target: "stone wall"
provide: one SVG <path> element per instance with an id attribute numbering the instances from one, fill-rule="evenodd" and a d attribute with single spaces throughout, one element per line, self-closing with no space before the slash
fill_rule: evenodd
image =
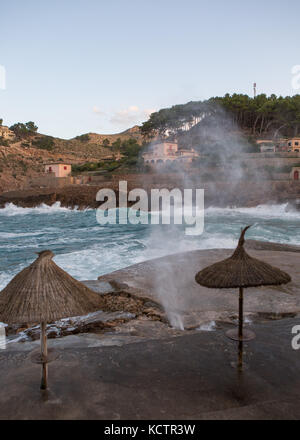
<path id="1" fill-rule="evenodd" d="M 58 178 L 53 175 L 44 175 L 42 176 L 35 177 L 28 179 L 28 180 L 25 186 L 28 188 L 56 188 L 61 187 L 72 184 L 77 183 L 75 180 L 76 178 L 70 176 L 66 177 L 62 177 Z"/>

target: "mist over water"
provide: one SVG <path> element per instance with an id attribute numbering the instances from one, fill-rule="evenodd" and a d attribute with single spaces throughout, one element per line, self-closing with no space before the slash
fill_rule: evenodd
<path id="1" fill-rule="evenodd" d="M 247 238 L 300 245 L 300 212 L 286 211 L 286 205 L 262 205 L 255 208 L 209 208 L 205 210 L 205 222 L 204 233 L 199 236 L 188 236 L 184 233 L 185 225 L 110 225 L 100 226 L 96 220 L 96 211 L 91 209 L 82 211 L 63 208 L 57 203 L 51 207 L 45 205 L 35 208 L 20 208 L 11 204 L 0 210 L 0 288 L 5 287 L 12 277 L 36 258 L 35 252 L 50 248 L 56 255 L 54 261 L 78 280 L 95 279 L 99 276 L 139 262 L 173 253 L 197 249 L 222 248 L 234 248 L 242 226 L 249 224 L 256 225 L 247 232 Z M 170 301 L 176 302 L 176 298 L 171 298 Z"/>
<path id="2" fill-rule="evenodd" d="M 242 227 L 249 225 L 253 226 L 247 233 L 247 238 L 266 241 L 299 244 L 300 235 L 298 231 L 300 219 L 300 212 L 293 212 L 288 209 L 288 204 L 276 205 L 262 205 L 251 208 L 217 208 L 212 205 L 224 206 L 235 203 L 239 206 L 247 205 L 250 199 L 253 206 L 260 200 L 272 200 L 272 183 L 266 167 L 259 156 L 250 161 L 247 153 L 259 150 L 254 146 L 254 138 L 240 129 L 236 120 L 214 101 L 205 103 L 189 102 L 190 120 L 183 116 L 179 119 L 174 109 L 174 120 L 161 125 L 154 134 L 158 137 L 149 144 L 150 151 L 153 143 L 177 140 L 179 149 L 193 149 L 200 155 L 190 164 L 185 164 L 175 159 L 172 163 L 156 163 L 155 168 L 156 181 L 159 182 L 166 172 L 174 173 L 170 182 L 173 187 L 188 189 L 193 188 L 199 189 L 207 187 L 206 191 L 209 208 L 205 209 L 205 220 L 204 233 L 199 236 L 186 237 L 172 226 L 167 229 L 151 227 L 144 256 L 149 253 L 156 257 L 160 250 L 165 254 L 195 249 L 224 248 L 235 248 Z M 164 307 L 170 322 L 175 327 L 183 329 L 183 320 L 177 311 L 177 304 L 185 302 L 182 286 L 178 286 L 174 280 L 174 266 L 166 259 L 162 264 L 162 269 L 151 282 Z M 180 277 L 185 278 L 185 266 L 180 266 Z M 257 189 L 252 192 L 249 183 L 258 184 Z M 185 286 L 189 284 L 190 280 L 186 280 Z"/>

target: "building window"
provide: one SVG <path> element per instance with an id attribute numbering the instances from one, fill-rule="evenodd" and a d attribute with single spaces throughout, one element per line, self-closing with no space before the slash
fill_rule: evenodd
<path id="1" fill-rule="evenodd" d="M 293 144 L 290 142 L 288 142 L 288 146 L 291 146 Z"/>
<path id="2" fill-rule="evenodd" d="M 299 142 L 297 141 L 295 141 L 295 146 L 299 146 Z"/>
<path id="3" fill-rule="evenodd" d="M 64 166 L 64 170 L 67 170 L 67 166 Z"/>
<path id="4" fill-rule="evenodd" d="M 49 167 L 48 172 L 52 172 L 52 167 Z"/>

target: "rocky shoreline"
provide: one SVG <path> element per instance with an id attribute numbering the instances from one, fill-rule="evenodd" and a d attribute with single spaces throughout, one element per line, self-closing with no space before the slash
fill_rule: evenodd
<path id="1" fill-rule="evenodd" d="M 102 310 L 82 316 L 66 318 L 47 325 L 47 335 L 49 339 L 61 338 L 66 336 L 84 333 L 104 333 L 112 330 L 131 320 L 144 320 L 159 321 L 167 323 L 162 306 L 157 302 L 143 295 L 138 296 L 128 290 L 126 285 L 120 285 L 116 282 L 109 283 L 96 281 L 85 281 L 84 283 L 93 290 L 102 296 L 104 306 Z M 36 324 L 23 326 L 18 324 L 6 326 L 6 333 L 10 342 L 28 342 L 38 340 L 40 336 L 40 326 L 37 322 Z"/>
<path id="2" fill-rule="evenodd" d="M 90 208 L 96 208 L 100 205 L 96 200 L 96 195 L 99 190 L 103 188 L 109 188 L 115 190 L 117 201 L 119 196 L 119 180 L 126 180 L 128 183 L 128 191 L 137 188 L 143 188 L 150 194 L 151 189 L 157 189 L 166 188 L 170 190 L 174 188 L 190 188 L 194 189 L 199 188 L 204 189 L 205 193 L 205 203 L 206 207 L 211 206 L 226 207 L 230 206 L 247 207 L 254 207 L 258 205 L 271 203 L 276 204 L 288 202 L 291 208 L 299 208 L 298 200 L 299 194 L 299 186 L 298 182 L 279 181 L 247 182 L 203 182 L 195 180 L 189 181 L 184 181 L 177 178 L 167 179 L 160 176 L 153 177 L 129 176 L 117 176 L 117 178 L 105 181 L 99 185 L 71 185 L 60 188 L 44 188 L 28 189 L 12 191 L 6 191 L 0 194 L 0 208 L 4 208 L 6 204 L 11 203 L 20 207 L 36 207 L 42 204 L 51 206 L 58 201 L 62 207 L 83 209 Z"/>

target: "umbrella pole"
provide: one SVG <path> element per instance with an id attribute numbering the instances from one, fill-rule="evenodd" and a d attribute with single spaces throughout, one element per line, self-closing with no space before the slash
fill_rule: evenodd
<path id="1" fill-rule="evenodd" d="M 239 341 L 238 354 L 238 367 L 239 371 L 242 371 L 243 365 L 243 289 L 241 286 L 239 289 L 239 318 L 238 337 Z"/>
<path id="2" fill-rule="evenodd" d="M 238 371 L 241 372 L 243 368 L 243 341 L 239 341 L 238 350 Z"/>
<path id="3" fill-rule="evenodd" d="M 48 383 L 48 369 L 47 358 L 48 352 L 47 345 L 46 324 L 45 320 L 40 324 L 41 332 L 41 349 L 42 369 L 42 375 L 41 384 L 40 388 L 43 390 L 47 389 Z"/>
<path id="4" fill-rule="evenodd" d="M 238 332 L 239 340 L 243 340 L 243 287 L 240 287 L 239 290 L 239 323 Z"/>

